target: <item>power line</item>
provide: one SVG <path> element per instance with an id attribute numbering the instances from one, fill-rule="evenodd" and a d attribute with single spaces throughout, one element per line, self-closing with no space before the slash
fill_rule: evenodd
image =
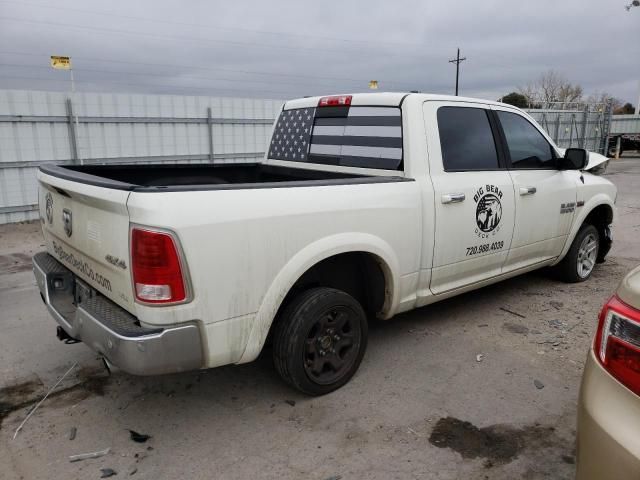
<path id="1" fill-rule="evenodd" d="M 16 4 L 22 6 L 32 6 L 40 8 L 52 9 L 66 11 L 71 11 L 93 15 L 106 15 L 115 17 L 148 22 L 210 29 L 214 28 L 219 30 L 236 31 L 278 36 L 292 36 L 304 38 L 312 38 L 339 42 L 356 43 L 387 46 L 391 45 L 400 46 L 411 46 L 422 47 L 418 44 L 409 42 L 372 42 L 368 40 L 348 39 L 344 38 L 286 32 L 261 30 L 234 27 L 235 28 L 209 24 L 203 24 L 182 22 L 137 16 L 125 15 L 103 10 L 90 10 L 58 6 L 36 3 L 11 0 L 0 0 L 0 3 Z"/>
<path id="2" fill-rule="evenodd" d="M 281 91 L 259 90 L 233 89 L 212 87 L 182 86 L 159 84 L 148 84 L 128 82 L 121 82 L 109 80 L 101 80 L 99 81 L 86 81 L 83 85 L 88 85 L 92 84 L 99 85 L 103 83 L 109 84 L 138 87 L 147 90 L 141 93 L 151 93 L 147 91 L 152 87 L 159 87 L 168 93 L 178 91 L 184 91 L 199 90 L 213 94 L 217 92 L 240 92 L 245 96 L 248 94 L 269 94 L 282 95 L 288 93 Z M 43 82 L 49 84 L 53 82 L 68 84 L 68 79 L 46 79 L 41 77 L 25 76 L 0 75 L 0 80 L 4 79 L 11 80 L 26 80 Z"/>
<path id="3" fill-rule="evenodd" d="M 147 72 L 136 72 L 125 70 L 109 70 L 80 67 L 74 67 L 74 72 L 82 72 L 106 74 L 123 74 L 137 76 L 150 77 L 169 78 L 171 75 L 159 73 Z M 182 79 L 207 80 L 233 82 L 260 84 L 273 84 L 273 81 L 255 80 L 241 79 L 191 75 L 180 75 L 181 80 Z M 15 68 L 34 68 L 50 70 L 50 66 L 42 65 L 16 64 L 6 63 L 0 63 L 0 66 Z M 304 85 L 300 83 L 278 81 L 277 84 L 286 84 L 299 87 Z M 332 85 L 336 88 L 341 88 L 346 85 Z M 333 87 L 325 84 L 324 87 Z"/>
<path id="4" fill-rule="evenodd" d="M 231 45 L 235 47 L 250 47 L 292 51 L 302 55 L 306 55 L 310 52 L 324 52 L 345 54 L 354 53 L 341 49 L 330 49 L 318 47 L 311 47 L 280 45 L 251 42 L 243 42 L 231 40 L 212 39 L 203 37 L 196 37 L 181 35 L 171 35 L 164 33 L 160 34 L 145 32 L 100 27 L 49 21 L 34 20 L 12 17 L 1 16 L 0 20 L 43 25 L 49 25 L 61 28 L 67 28 L 84 30 L 88 30 L 94 33 L 104 32 L 106 34 L 111 34 L 138 36 L 166 39 L 223 44 Z M 414 58 L 420 57 L 419 55 L 400 52 L 394 52 L 394 56 L 400 56 Z M 367 55 L 374 55 L 379 56 L 380 52 L 368 52 Z"/>
<path id="5" fill-rule="evenodd" d="M 199 65 L 193 65 L 158 63 L 106 59 L 102 58 L 78 56 L 74 55 L 73 60 L 86 60 L 90 62 L 97 61 L 103 63 L 110 63 L 141 66 L 162 67 L 216 71 L 220 71 L 236 73 L 277 77 L 283 77 L 298 78 L 316 80 L 329 80 L 343 82 L 352 82 L 359 85 L 365 85 L 368 80 L 349 77 L 336 77 L 270 72 L 253 70 L 233 69 L 221 67 L 214 67 Z M 383 86 L 411 90 L 420 87 L 415 84 L 407 84 L 391 79 L 385 79 L 383 78 L 378 81 Z M 40 54 L 27 52 L 5 51 L 0 51 L 0 54 L 23 56 L 41 57 L 48 60 L 49 54 Z"/>

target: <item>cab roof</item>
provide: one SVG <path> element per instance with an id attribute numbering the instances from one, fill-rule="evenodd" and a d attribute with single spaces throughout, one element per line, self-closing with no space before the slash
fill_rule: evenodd
<path id="1" fill-rule="evenodd" d="M 351 106 L 399 106 L 406 97 L 410 96 L 419 100 L 426 101 L 430 100 L 451 101 L 463 101 L 497 105 L 505 105 L 499 102 L 482 99 L 449 95 L 443 95 L 423 93 L 399 92 L 366 92 L 364 93 L 354 93 L 336 94 L 336 96 L 348 95 L 352 95 Z M 290 100 L 285 103 L 283 109 L 285 110 L 303 108 L 316 107 L 321 98 L 326 96 L 314 96 Z"/>

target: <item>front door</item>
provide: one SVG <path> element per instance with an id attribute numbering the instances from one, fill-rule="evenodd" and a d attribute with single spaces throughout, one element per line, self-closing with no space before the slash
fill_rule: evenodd
<path id="1" fill-rule="evenodd" d="M 504 168 L 502 154 L 496 146 L 496 133 L 489 107 L 481 104 L 462 102 L 426 102 L 424 108 L 429 154 L 430 169 L 435 198 L 435 242 L 430 289 L 435 295 L 470 285 L 500 274 L 509 250 L 514 226 L 514 192 L 510 173 Z"/>
<path id="2" fill-rule="evenodd" d="M 494 107 L 498 123 L 501 127 L 506 146 L 506 156 L 510 162 L 509 169 L 514 184 L 516 211 L 515 228 L 510 252 L 505 265 L 505 272 L 548 260 L 556 257 L 561 253 L 571 226 L 576 206 L 577 184 L 580 175 L 578 171 L 557 170 L 557 152 L 539 128 L 518 111 L 500 107 Z"/>

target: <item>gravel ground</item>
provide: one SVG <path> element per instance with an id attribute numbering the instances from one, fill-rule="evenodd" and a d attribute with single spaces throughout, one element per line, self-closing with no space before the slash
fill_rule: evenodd
<path id="1" fill-rule="evenodd" d="M 42 247 L 38 224 L 0 225 L 0 479 L 100 478 L 101 469 L 113 469 L 119 477 L 147 478 L 240 479 L 252 478 L 317 479 L 569 479 L 574 475 L 576 401 L 583 364 L 600 308 L 627 271 L 640 262 L 640 157 L 613 161 L 606 176 L 619 187 L 617 222 L 614 227 L 614 246 L 606 263 L 598 266 L 588 283 L 569 285 L 554 280 L 545 271 L 535 272 L 402 315 L 392 321 L 372 326 L 368 352 L 357 376 L 343 389 L 321 398 L 303 397 L 282 384 L 271 366 L 269 351 L 253 364 L 162 377 L 142 378 L 119 373 L 109 376 L 98 359 L 82 344 L 65 346 L 56 340 L 54 324 L 40 301 L 29 266 L 29 257 Z M 49 387 L 76 361 L 80 364 L 32 416 L 14 441 L 14 431 Z M 107 449 L 111 452 L 99 458 L 70 463 L 69 455 Z M 129 429 L 152 436 L 140 444 L 131 440 Z"/>

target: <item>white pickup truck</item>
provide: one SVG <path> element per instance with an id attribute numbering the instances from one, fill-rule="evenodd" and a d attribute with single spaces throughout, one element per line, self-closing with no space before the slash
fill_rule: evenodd
<path id="1" fill-rule="evenodd" d="M 609 181 L 586 171 L 605 157 L 577 149 L 560 150 L 534 120 L 517 108 L 496 102 L 428 94 L 370 93 L 291 100 L 284 104 L 262 164 L 226 164 L 42 166 L 39 171 L 39 209 L 47 250 L 34 256 L 34 270 L 42 297 L 59 325 L 58 336 L 69 343 L 79 339 L 122 370 L 135 374 L 157 374 L 252 362 L 267 343 L 272 345 L 275 368 L 287 383 L 308 394 L 325 394 L 345 384 L 359 367 L 367 345 L 367 319 L 389 319 L 394 315 L 542 267 L 554 266 L 564 281 L 585 281 L 610 249 L 616 189 Z"/>

